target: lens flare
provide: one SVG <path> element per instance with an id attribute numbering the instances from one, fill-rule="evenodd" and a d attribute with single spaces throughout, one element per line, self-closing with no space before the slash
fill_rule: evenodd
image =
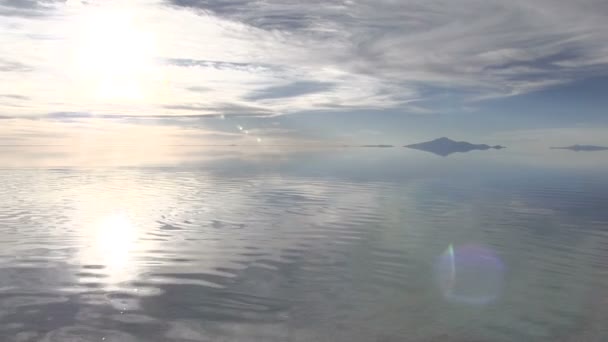
<path id="1" fill-rule="evenodd" d="M 451 243 L 445 252 L 441 254 L 436 265 L 436 272 L 439 288 L 446 299 L 452 302 L 479 305 L 487 304 L 497 299 L 501 294 L 504 281 L 504 265 L 500 259 L 491 249 L 476 245 L 465 245 L 455 248 Z"/>

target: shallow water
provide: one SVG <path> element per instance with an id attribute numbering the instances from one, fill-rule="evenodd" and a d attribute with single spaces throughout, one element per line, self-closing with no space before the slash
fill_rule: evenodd
<path id="1" fill-rule="evenodd" d="M 238 153 L 216 154 L 211 158 L 135 166 L 86 167 L 59 163 L 54 166 L 13 167 L 0 170 L 0 341 L 533 341 L 607 341 L 605 323 L 608 318 L 608 178 L 603 155 L 556 153 L 551 156 L 519 156 L 512 152 L 474 152 L 445 158 L 397 149 L 382 150 L 364 149 L 242 155 Z"/>

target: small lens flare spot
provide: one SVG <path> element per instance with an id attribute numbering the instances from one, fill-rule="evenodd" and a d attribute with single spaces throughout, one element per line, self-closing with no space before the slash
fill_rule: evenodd
<path id="1" fill-rule="evenodd" d="M 498 256 L 489 248 L 477 245 L 466 245 L 455 247 L 450 244 L 446 250 L 439 256 L 436 266 L 436 278 L 440 289 L 443 295 L 448 301 L 473 305 L 482 305 L 487 304 L 495 300 L 501 295 L 504 282 L 504 265 Z"/>

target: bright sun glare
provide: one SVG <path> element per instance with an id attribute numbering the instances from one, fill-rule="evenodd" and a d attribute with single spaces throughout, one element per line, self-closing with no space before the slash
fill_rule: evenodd
<path id="1" fill-rule="evenodd" d="M 155 77 L 155 71 L 154 60 L 156 55 L 154 37 L 139 26 L 135 15 L 127 10 L 113 9 L 97 9 L 93 12 L 83 13 L 80 17 L 78 38 L 76 43 L 73 63 L 75 75 L 85 86 L 85 90 L 101 100 L 143 100 L 149 91 L 151 78 Z"/>
<path id="2" fill-rule="evenodd" d="M 91 255 L 90 263 L 102 264 L 112 281 L 122 278 L 129 270 L 131 266 L 131 254 L 137 246 L 137 231 L 136 227 L 125 214 L 119 213 L 103 217 L 94 225 Z"/>

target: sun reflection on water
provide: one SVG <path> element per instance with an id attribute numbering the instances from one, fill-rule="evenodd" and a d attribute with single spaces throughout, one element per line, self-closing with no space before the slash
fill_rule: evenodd
<path id="1" fill-rule="evenodd" d="M 127 216 L 122 214 L 115 214 L 105 218 L 98 224 L 96 242 L 99 250 L 106 266 L 110 268 L 123 268 L 128 263 L 129 255 L 133 248 L 136 242 L 137 234 L 136 229 Z"/>
<path id="2" fill-rule="evenodd" d="M 114 284 L 126 281 L 131 280 L 135 273 L 135 269 L 136 265 L 133 260 L 133 254 L 137 247 L 138 243 L 138 230 L 136 225 L 132 221 L 127 214 L 119 212 L 120 213 L 112 213 L 101 217 L 94 222 L 89 236 L 90 242 L 84 252 L 83 258 L 82 262 L 86 264 L 103 270 L 104 280 L 107 283 Z"/>

